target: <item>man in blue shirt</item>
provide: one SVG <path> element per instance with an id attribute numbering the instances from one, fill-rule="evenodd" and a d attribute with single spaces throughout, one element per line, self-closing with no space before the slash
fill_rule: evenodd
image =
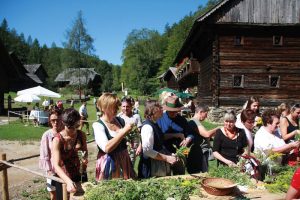
<path id="1" fill-rule="evenodd" d="M 182 146 L 190 146 L 192 142 L 193 138 L 192 131 L 188 124 L 187 120 L 182 116 L 177 113 L 184 108 L 180 102 L 177 96 L 168 96 L 163 106 L 164 112 L 162 117 L 157 122 L 162 131 L 164 135 L 164 144 L 167 149 L 170 153 L 176 153 L 176 149 L 174 145 L 178 148 Z M 185 172 L 184 166 L 176 166 L 181 164 L 180 163 L 173 165 L 173 175 L 178 174 L 184 174 Z"/>

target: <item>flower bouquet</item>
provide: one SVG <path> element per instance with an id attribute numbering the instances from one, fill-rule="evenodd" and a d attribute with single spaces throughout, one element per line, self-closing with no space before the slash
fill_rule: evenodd
<path id="1" fill-rule="evenodd" d="M 180 146 L 182 147 L 178 148 L 174 145 L 173 146 L 176 150 L 175 156 L 183 163 L 185 164 L 186 158 L 188 155 L 190 151 L 190 148 L 185 146 Z"/>

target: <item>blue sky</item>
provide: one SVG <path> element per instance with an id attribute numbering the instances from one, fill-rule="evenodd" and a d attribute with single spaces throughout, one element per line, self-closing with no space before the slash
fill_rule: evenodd
<path id="1" fill-rule="evenodd" d="M 66 42 L 65 34 L 67 29 L 70 29 L 77 16 L 78 11 L 82 10 L 88 32 L 94 40 L 95 54 L 101 59 L 106 60 L 110 63 L 115 64 L 122 64 L 121 58 L 124 42 L 130 32 L 134 29 L 148 28 L 163 33 L 165 25 L 168 23 L 171 25 L 177 22 L 191 12 L 195 12 L 200 5 L 205 6 L 208 0 L 84 0 L 0 0 L 0 23 L 5 17 L 10 29 L 15 28 L 18 34 L 24 33 L 26 39 L 30 34 L 33 39 L 37 38 L 41 45 L 45 44 L 50 48 L 53 41 L 58 46 L 62 47 L 62 42 Z"/>

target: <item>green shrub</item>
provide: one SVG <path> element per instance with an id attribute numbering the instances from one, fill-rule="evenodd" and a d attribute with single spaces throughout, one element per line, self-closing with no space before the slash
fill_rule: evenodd
<path id="1" fill-rule="evenodd" d="M 141 200 L 139 199 L 148 200 L 164 200 L 170 197 L 178 200 L 182 200 L 189 199 L 189 195 L 194 194 L 200 194 L 199 185 L 199 180 L 185 180 L 180 178 L 176 179 L 157 179 L 154 178 L 140 181 L 128 180 L 120 180 L 118 179 L 100 182 L 96 187 L 89 190 L 85 193 L 85 199 L 94 200 L 102 199 L 105 200 Z"/>

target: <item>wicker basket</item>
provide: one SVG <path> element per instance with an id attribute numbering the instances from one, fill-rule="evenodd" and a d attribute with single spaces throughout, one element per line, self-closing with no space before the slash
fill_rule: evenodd
<path id="1" fill-rule="evenodd" d="M 213 195 L 220 196 L 226 195 L 231 193 L 236 186 L 238 184 L 236 184 L 232 181 L 228 179 L 220 178 L 206 178 L 202 180 L 201 184 L 205 191 L 208 193 Z M 219 183 L 222 182 L 222 184 L 217 186 L 214 186 L 213 187 L 214 183 Z"/>

